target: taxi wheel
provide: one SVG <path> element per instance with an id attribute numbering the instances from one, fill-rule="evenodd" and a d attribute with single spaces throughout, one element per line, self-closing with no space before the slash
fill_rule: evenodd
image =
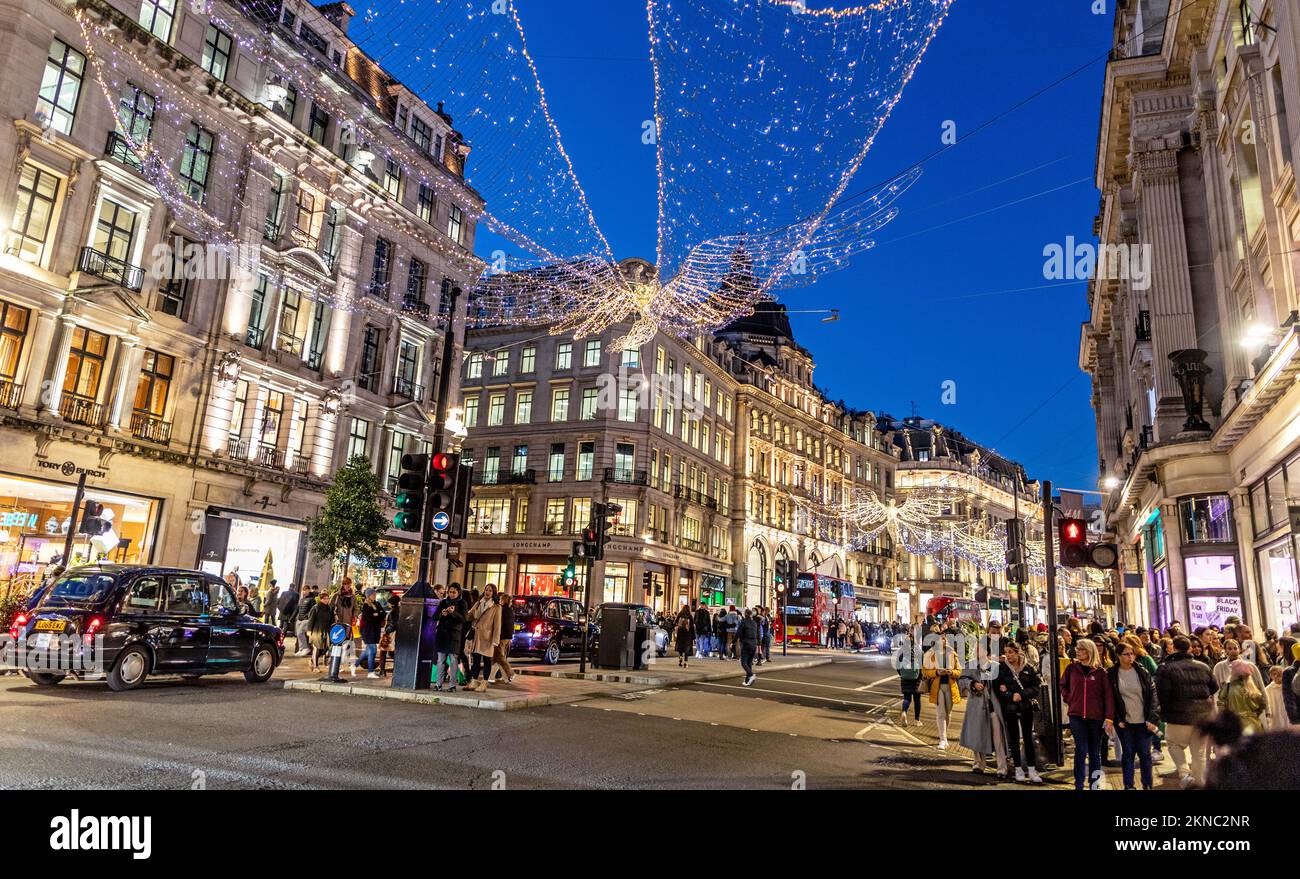
<path id="1" fill-rule="evenodd" d="M 49 673 L 32 672 L 28 672 L 29 679 L 39 686 L 46 687 L 51 687 L 56 686 L 63 681 L 66 675 Z"/>
<path id="2" fill-rule="evenodd" d="M 124 649 L 107 678 L 110 688 L 115 691 L 125 691 L 135 689 L 147 678 L 150 667 L 150 657 L 145 649 L 137 645 L 133 645 Z"/>
<path id="3" fill-rule="evenodd" d="M 552 640 L 548 645 L 542 657 L 542 661 L 546 664 L 550 665 L 554 665 L 559 662 L 561 655 L 561 650 L 558 642 Z"/>
<path id="4" fill-rule="evenodd" d="M 264 683 L 269 680 L 275 669 L 275 657 L 273 651 L 266 644 L 261 644 L 256 649 L 249 669 L 244 672 L 245 679 L 250 683 Z"/>

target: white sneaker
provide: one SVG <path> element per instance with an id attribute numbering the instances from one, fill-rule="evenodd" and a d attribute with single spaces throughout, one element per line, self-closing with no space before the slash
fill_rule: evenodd
<path id="1" fill-rule="evenodd" d="M 756 675 L 750 674 L 742 684 L 747 687 L 752 685 L 756 679 Z"/>
<path id="2" fill-rule="evenodd" d="M 1031 766 L 1028 770 L 1028 777 L 1030 782 L 1036 784 L 1042 784 L 1044 781 L 1041 776 L 1037 773 L 1036 768 Z"/>
<path id="3" fill-rule="evenodd" d="M 900 714 L 900 718 L 899 722 L 901 726 L 907 727 L 909 724 L 908 715 L 906 711 L 902 711 Z"/>
<path id="4" fill-rule="evenodd" d="M 949 744 L 947 739 L 945 738 L 940 740 L 938 747 L 940 750 L 944 750 L 948 749 Z"/>
<path id="5" fill-rule="evenodd" d="M 378 679 L 379 675 L 375 672 L 371 672 L 367 674 L 367 678 L 372 679 Z"/>
<path id="6" fill-rule="evenodd" d="M 1016 766 L 1014 776 L 1016 782 L 1023 782 L 1026 780 L 1026 776 L 1025 772 L 1022 767 Z"/>
<path id="7" fill-rule="evenodd" d="M 355 664 L 353 664 L 350 671 L 352 676 L 355 677 L 358 672 L 358 666 Z"/>

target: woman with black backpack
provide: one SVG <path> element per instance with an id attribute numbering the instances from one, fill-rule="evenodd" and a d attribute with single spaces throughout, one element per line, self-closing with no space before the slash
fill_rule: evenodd
<path id="1" fill-rule="evenodd" d="M 1010 757 L 1015 766 L 1015 780 L 1020 781 L 1028 780 L 1036 784 L 1043 782 L 1036 769 L 1036 757 L 1033 739 L 1034 716 L 1037 709 L 1041 686 L 1041 678 L 1037 669 L 1027 662 L 1019 644 L 1012 641 L 1004 643 L 1004 652 L 996 681 L 996 691 L 1003 713 Z"/>

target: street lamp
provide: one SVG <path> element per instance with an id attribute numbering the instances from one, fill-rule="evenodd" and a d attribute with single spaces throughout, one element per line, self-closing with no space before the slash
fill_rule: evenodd
<path id="1" fill-rule="evenodd" d="M 1103 487 L 1109 491 L 1112 491 L 1119 487 L 1121 483 L 1118 477 L 1111 475 L 1106 477 L 1105 477 L 1102 483 Z"/>

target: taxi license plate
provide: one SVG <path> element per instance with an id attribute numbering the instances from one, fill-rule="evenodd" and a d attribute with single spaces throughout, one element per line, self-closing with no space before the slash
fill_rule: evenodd
<path id="1" fill-rule="evenodd" d="M 63 633 L 65 625 L 62 621 L 54 620 L 39 620 L 34 628 L 35 631 L 49 631 Z"/>

